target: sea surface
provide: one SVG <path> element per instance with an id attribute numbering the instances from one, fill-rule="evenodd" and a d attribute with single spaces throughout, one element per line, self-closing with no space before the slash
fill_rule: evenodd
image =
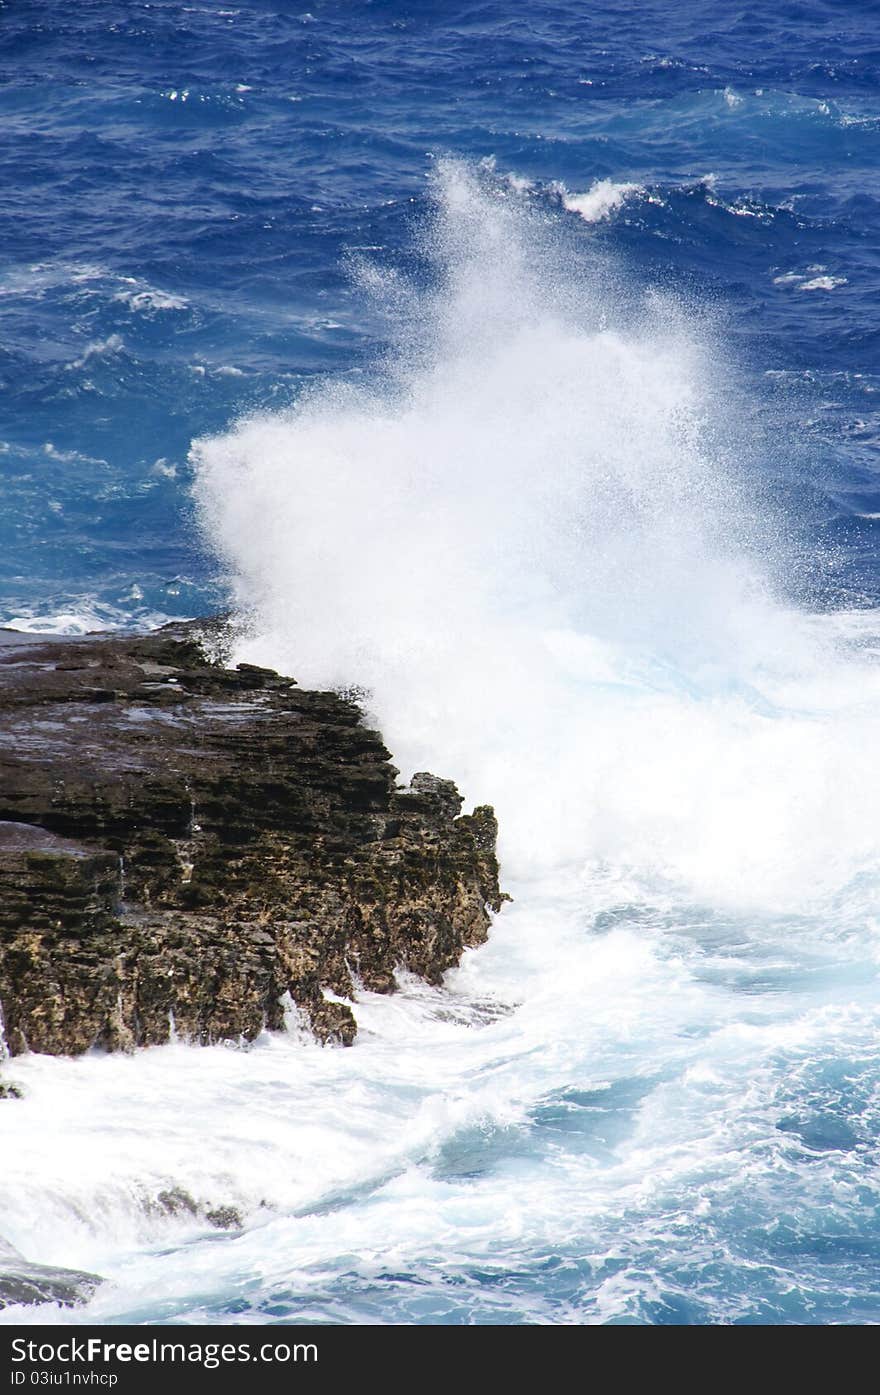
<path id="1" fill-rule="evenodd" d="M 114 0 L 8 0 L 0 5 L 0 623 L 31 631 L 143 628 L 233 605 L 248 621 L 239 656 L 285 669 L 306 685 L 360 687 L 403 772 L 432 768 L 499 812 L 506 905 L 489 939 L 435 990 L 403 976 L 397 996 L 361 995 L 354 1049 L 321 1049 L 298 1030 L 208 1050 L 177 1043 L 128 1056 L 19 1057 L 6 1068 L 27 1097 L 0 1105 L 0 1233 L 33 1260 L 98 1271 L 107 1281 L 82 1311 L 6 1309 L 0 1321 L 507 1324 L 877 1324 L 880 1308 L 880 18 L 872 3 L 493 3 Z M 228 1234 L 154 1203 L 170 1187 L 240 1212 L 244 1229 Z"/>

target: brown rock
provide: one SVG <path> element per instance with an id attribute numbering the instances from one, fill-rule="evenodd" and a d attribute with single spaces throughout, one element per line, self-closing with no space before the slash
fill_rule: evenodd
<path id="1" fill-rule="evenodd" d="M 301 691 L 292 680 L 250 665 L 222 667 L 223 627 L 217 622 L 190 622 L 143 636 L 96 635 L 68 640 L 0 632 L 0 1005 L 8 1050 L 74 1054 L 95 1045 L 124 1050 L 177 1036 L 198 1042 L 245 1037 L 282 1025 L 286 993 L 305 1011 L 319 1039 L 350 1044 L 356 1031 L 351 1009 L 322 992 L 351 1000 L 358 984 L 381 992 L 393 990 L 395 968 L 404 967 L 436 984 L 467 947 L 485 941 L 492 911 L 500 909 L 494 812 L 486 806 L 460 817 L 461 798 L 452 783 L 422 774 L 401 790 L 380 736 L 365 726 L 358 706 L 334 693 Z"/>

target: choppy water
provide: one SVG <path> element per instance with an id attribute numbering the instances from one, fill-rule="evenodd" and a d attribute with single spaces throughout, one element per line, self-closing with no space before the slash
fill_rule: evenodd
<path id="1" fill-rule="evenodd" d="M 15 1061 L 28 1098 L 1 1106 L 0 1231 L 32 1259 L 95 1269 L 109 1279 L 82 1315 L 87 1320 L 414 1322 L 876 1322 L 880 1016 L 880 614 L 878 606 L 877 94 L 880 28 L 870 6 L 809 4 L 778 9 L 530 3 L 511 17 L 493 5 L 315 5 L 308 15 L 280 5 L 94 4 L 1 6 L 5 200 L 0 302 L 4 396 L 1 618 L 29 628 L 151 623 L 236 600 L 252 618 L 243 656 L 285 667 L 305 683 L 362 685 L 403 770 L 433 767 L 500 812 L 504 882 L 516 899 L 441 991 L 406 981 L 396 998 L 363 997 L 356 1048 L 325 1051 L 292 1032 L 240 1049 L 172 1046 L 125 1057 Z M 173 1186 L 242 1214 L 241 1235 L 156 1210 L 155 1196 Z"/>

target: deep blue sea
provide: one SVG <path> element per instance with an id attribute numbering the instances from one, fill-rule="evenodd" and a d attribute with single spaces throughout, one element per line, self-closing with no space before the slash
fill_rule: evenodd
<path id="1" fill-rule="evenodd" d="M 880 12 L 859 0 L 756 4 L 527 0 L 523 4 L 209 0 L 0 0 L 0 622 L 35 631 L 145 627 L 234 605 L 248 618 L 242 653 L 322 686 L 360 685 L 403 770 L 433 768 L 500 812 L 503 875 L 516 900 L 440 991 L 404 979 L 396 997 L 362 996 L 353 1051 L 320 1050 L 294 1030 L 236 1050 L 172 1045 L 125 1058 L 13 1062 L 28 1098 L 1 1108 L 0 1232 L 34 1259 L 97 1269 L 108 1281 L 82 1315 L 92 1322 L 873 1323 L 880 1321 L 880 333 Z M 169 1184 L 241 1210 L 242 1234 L 206 1233 L 192 1217 L 158 1216 L 150 1199 Z"/>

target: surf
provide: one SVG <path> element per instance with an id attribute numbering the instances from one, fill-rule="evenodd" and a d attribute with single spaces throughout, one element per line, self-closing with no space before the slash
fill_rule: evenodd
<path id="1" fill-rule="evenodd" d="M 309 686 L 359 690 L 406 776 L 420 768 L 455 777 L 470 802 L 493 801 L 500 820 L 503 881 L 512 896 L 489 936 L 436 990 L 402 976 L 395 996 L 360 995 L 358 1043 L 349 1051 L 323 1050 L 292 1029 L 234 1050 L 173 1044 L 129 1057 L 15 1061 L 27 1097 L 4 1113 L 14 1165 L 0 1178 L 0 1202 L 13 1244 L 42 1261 L 81 1265 L 109 1278 L 76 1320 L 564 1322 L 817 1320 L 840 1313 L 821 1236 L 844 1238 L 836 1284 L 871 1285 L 854 1273 L 878 1196 L 871 1141 L 876 1122 L 880 689 L 874 613 L 815 613 L 801 601 L 793 525 L 762 488 L 760 445 L 721 325 L 639 283 L 588 239 L 582 218 L 479 166 L 444 161 L 433 176 L 431 212 L 414 228 L 416 270 L 353 262 L 358 290 L 387 324 L 387 354 L 369 375 L 319 382 L 286 410 L 252 414 L 192 446 L 201 528 L 231 587 L 243 635 L 236 658 L 278 667 Z M 241 1215 L 241 1233 L 212 1235 L 188 1211 L 158 1212 L 149 1199 L 170 1186 Z M 65 1140 L 63 1161 L 41 1146 L 47 1117 Z"/>
<path id="2" fill-rule="evenodd" d="M 360 278 L 387 306 L 392 344 L 372 384 L 323 383 L 286 412 L 253 417 L 193 448 L 204 533 L 222 557 L 250 633 L 241 657 L 283 666 L 311 685 L 359 686 L 407 772 L 430 762 L 451 773 L 474 799 L 491 798 L 498 807 L 508 875 L 519 877 L 574 863 L 615 866 L 711 902 L 797 907 L 844 885 L 876 860 L 880 795 L 860 751 L 877 748 L 878 669 L 835 641 L 834 626 L 799 608 L 789 522 L 763 494 L 747 402 L 726 382 L 726 350 L 704 322 L 650 289 L 627 287 L 622 269 L 566 238 L 558 220 L 486 169 L 447 161 L 434 175 L 434 212 L 418 232 L 425 277 L 420 287 L 368 266 Z"/>

